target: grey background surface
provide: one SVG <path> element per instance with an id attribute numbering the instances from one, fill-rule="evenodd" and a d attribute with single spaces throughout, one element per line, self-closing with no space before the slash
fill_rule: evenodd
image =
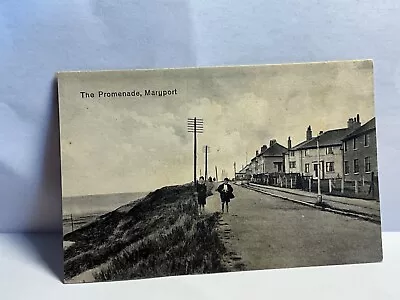
<path id="1" fill-rule="evenodd" d="M 39 231 L 61 231 L 61 209 L 59 141 L 56 92 L 54 78 L 55 72 L 63 70 L 154 68 L 246 64 L 263 64 L 372 58 L 374 62 L 378 148 L 383 225 L 383 231 L 400 231 L 400 222 L 397 217 L 400 205 L 397 199 L 399 138 L 399 103 L 400 4 L 397 0 L 365 1 L 348 0 L 268 1 L 201 1 L 167 0 L 117 1 L 102 0 L 94 1 L 31 1 L 23 2 L 3 1 L 0 5 L 0 146 L 0 232 Z"/>

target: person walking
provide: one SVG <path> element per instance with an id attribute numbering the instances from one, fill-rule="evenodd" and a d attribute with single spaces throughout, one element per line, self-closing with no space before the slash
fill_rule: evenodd
<path id="1" fill-rule="evenodd" d="M 225 178 L 223 183 L 217 188 L 217 190 L 220 194 L 220 196 L 222 207 L 222 214 L 224 211 L 225 205 L 226 207 L 226 211 L 228 214 L 229 210 L 229 203 L 232 198 L 234 198 L 233 192 L 233 188 L 232 187 L 229 183 L 229 179 L 227 178 Z"/>
<path id="2" fill-rule="evenodd" d="M 206 200 L 207 194 L 207 188 L 205 180 L 203 176 L 202 175 L 199 179 L 197 186 L 197 197 L 198 201 L 199 211 L 201 213 L 205 211 Z"/>

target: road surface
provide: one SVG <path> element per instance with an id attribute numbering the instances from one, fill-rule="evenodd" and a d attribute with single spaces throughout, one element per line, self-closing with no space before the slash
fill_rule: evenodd
<path id="1" fill-rule="evenodd" d="M 228 214 L 224 213 L 221 222 L 226 223 L 229 233 L 229 237 L 225 237 L 224 241 L 229 251 L 236 252 L 247 270 L 251 270 L 275 268 L 283 268 L 354 263 L 377 262 L 382 260 L 381 237 L 380 225 L 315 209 L 233 185 L 235 197 L 230 204 L 230 210 Z M 208 198 L 206 208 L 208 212 L 221 211 L 219 196 L 215 191 L 214 195 Z"/>

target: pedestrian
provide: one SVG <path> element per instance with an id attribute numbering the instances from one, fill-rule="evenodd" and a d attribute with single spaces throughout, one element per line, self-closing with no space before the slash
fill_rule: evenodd
<path id="1" fill-rule="evenodd" d="M 220 196 L 222 207 L 222 213 L 224 212 L 224 208 L 226 205 L 226 211 L 228 214 L 229 210 L 229 203 L 232 198 L 234 198 L 233 192 L 233 188 L 232 187 L 229 183 L 229 179 L 227 178 L 225 178 L 223 183 L 217 188 L 217 190 L 220 194 Z"/>
<path id="2" fill-rule="evenodd" d="M 199 212 L 201 213 L 205 211 L 206 200 L 207 194 L 207 188 L 205 180 L 203 176 L 200 176 L 197 186 L 197 196 L 198 200 Z"/>

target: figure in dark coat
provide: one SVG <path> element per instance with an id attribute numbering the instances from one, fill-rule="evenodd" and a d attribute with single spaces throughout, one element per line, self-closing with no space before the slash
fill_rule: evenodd
<path id="1" fill-rule="evenodd" d="M 234 198 L 232 186 L 228 183 L 230 179 L 226 178 L 225 178 L 223 183 L 217 188 L 217 190 L 220 194 L 220 196 L 222 207 L 222 212 L 224 212 L 224 208 L 226 205 L 226 212 L 230 211 L 229 210 L 229 205 L 230 199 Z"/>
<path id="2" fill-rule="evenodd" d="M 207 191 L 207 187 L 203 176 L 202 175 L 199 179 L 197 186 L 197 196 L 200 212 L 204 212 L 206 203 Z"/>

